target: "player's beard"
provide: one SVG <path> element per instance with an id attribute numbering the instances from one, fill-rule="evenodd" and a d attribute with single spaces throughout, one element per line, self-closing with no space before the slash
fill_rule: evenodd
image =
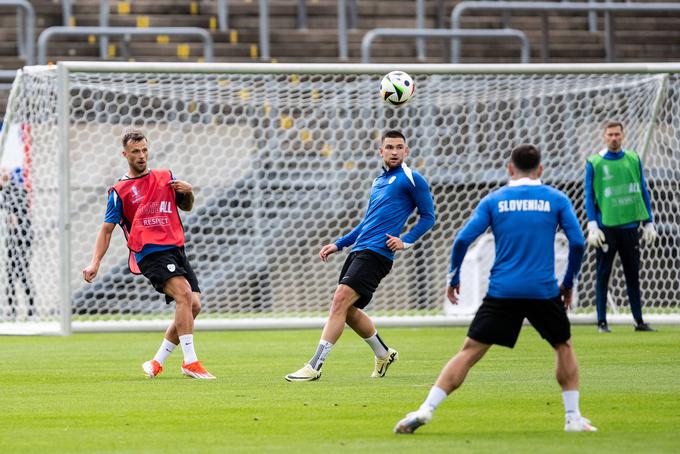
<path id="1" fill-rule="evenodd" d="M 384 160 L 384 163 L 386 167 L 390 169 L 394 169 L 400 167 L 403 161 L 403 158 L 398 158 L 398 157 L 393 160 L 390 158 Z"/>
<path id="2" fill-rule="evenodd" d="M 145 160 L 143 163 L 139 163 L 135 162 L 133 165 L 134 171 L 139 175 L 141 175 L 145 173 L 147 169 L 147 163 Z"/>

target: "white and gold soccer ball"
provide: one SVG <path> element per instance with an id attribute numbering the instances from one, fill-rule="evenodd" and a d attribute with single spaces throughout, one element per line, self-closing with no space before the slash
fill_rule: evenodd
<path id="1" fill-rule="evenodd" d="M 381 82 L 381 87 L 380 91 L 381 97 L 386 103 L 397 106 L 402 105 L 409 101 L 414 94 L 415 86 L 414 82 L 410 75 L 403 71 L 393 71 L 384 76 Z"/>

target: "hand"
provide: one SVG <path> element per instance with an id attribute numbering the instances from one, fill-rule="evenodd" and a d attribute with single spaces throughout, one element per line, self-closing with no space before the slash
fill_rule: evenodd
<path id="1" fill-rule="evenodd" d="M 460 293 L 460 284 L 458 284 L 454 286 L 449 285 L 447 289 L 447 297 L 449 300 L 453 305 L 457 305 L 459 301 Z"/>
<path id="2" fill-rule="evenodd" d="M 560 294 L 560 297 L 565 308 L 566 309 L 571 309 L 573 296 L 573 289 L 571 288 L 568 289 L 563 286 L 560 286 L 559 290 Z"/>
<path id="3" fill-rule="evenodd" d="M 83 269 L 83 277 L 86 282 L 91 283 L 97 274 L 98 272 L 99 265 L 91 263 L 90 265 Z"/>
<path id="4" fill-rule="evenodd" d="M 335 243 L 331 243 L 322 247 L 321 252 L 320 250 L 319 255 L 320 259 L 324 262 L 327 262 L 328 258 L 328 256 L 338 251 L 338 247 Z"/>
<path id="5" fill-rule="evenodd" d="M 192 185 L 185 181 L 179 180 L 170 180 L 169 184 L 176 192 L 183 193 L 188 193 L 192 192 Z"/>
<path id="6" fill-rule="evenodd" d="M 598 226 L 596 221 L 589 221 L 588 224 L 588 234 L 587 241 L 590 246 L 596 248 L 601 248 L 605 242 L 605 237 L 604 233 Z"/>
<path id="7" fill-rule="evenodd" d="M 386 242 L 387 247 L 392 251 L 395 252 L 398 250 L 402 250 L 405 249 L 403 241 L 398 237 L 395 237 L 388 234 L 385 235 L 389 238 Z"/>
<path id="8" fill-rule="evenodd" d="M 651 222 L 644 225 L 642 235 L 642 240 L 645 245 L 650 245 L 654 243 L 658 236 L 654 223 Z"/>

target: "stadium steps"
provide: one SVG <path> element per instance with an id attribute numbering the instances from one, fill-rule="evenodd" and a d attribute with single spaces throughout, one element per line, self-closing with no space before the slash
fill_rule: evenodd
<path id="1" fill-rule="evenodd" d="M 270 0 L 271 58 L 280 62 L 337 62 L 339 53 L 337 39 L 337 8 L 335 0 L 307 1 L 308 30 L 297 30 L 297 0 Z M 680 14 L 656 13 L 648 16 L 617 14 L 613 16 L 616 38 L 616 61 L 680 61 L 680 30 L 677 25 Z M 148 26 L 193 26 L 209 29 L 217 17 L 217 1 L 189 2 L 185 0 L 130 0 L 128 14 L 119 14 L 119 7 L 123 2 L 111 0 L 109 14 L 110 24 L 116 26 L 137 26 L 139 16 L 146 16 Z M 589 33 L 586 13 L 571 16 L 551 14 L 549 18 L 550 35 L 549 62 L 556 63 L 582 62 L 601 63 L 605 57 L 602 14 L 598 18 L 598 33 Z M 259 27 L 258 3 L 253 0 L 229 0 L 229 33 L 213 30 L 215 60 L 238 62 L 258 61 Z M 358 30 L 350 30 L 348 34 L 349 62 L 359 62 L 361 39 L 368 30 L 377 27 L 415 27 L 415 3 L 411 0 L 375 0 L 358 2 Z M 198 38 L 171 37 L 168 44 L 155 43 L 155 37 L 133 37 L 128 45 L 129 56 L 117 45 L 115 60 L 158 61 L 198 61 L 203 53 Z M 462 49 L 462 63 L 516 63 L 519 59 L 519 48 L 516 42 L 505 43 L 465 39 Z M 16 56 L 16 17 L 13 9 L 0 9 L 0 69 L 15 69 L 24 65 L 24 61 Z M 51 61 L 81 59 L 99 60 L 97 43 L 89 43 L 87 37 L 73 39 L 59 38 L 50 44 L 48 57 Z M 372 49 L 373 62 L 416 62 L 415 40 L 377 39 Z M 528 36 L 531 46 L 531 62 L 541 62 L 542 16 L 534 13 L 514 13 L 507 26 L 523 30 Z M 37 13 L 36 35 L 49 26 L 62 25 L 61 4 L 52 0 L 31 0 Z M 96 26 L 99 22 L 99 0 L 79 0 L 72 3 L 76 26 Z M 463 17 L 464 28 L 502 28 L 504 24 L 500 13 L 472 12 Z M 448 41 L 444 40 L 426 40 L 427 62 L 444 63 L 449 61 Z M 435 27 L 438 21 L 435 2 L 426 2 L 426 27 Z M 444 1 L 443 26 L 449 26 L 450 12 L 458 0 Z M 177 43 L 189 43 L 189 57 L 178 57 Z M 110 44 L 119 44 L 121 38 L 110 38 Z M 0 102 L 7 95 L 0 91 Z M 192 15 L 192 3 L 197 6 Z"/>

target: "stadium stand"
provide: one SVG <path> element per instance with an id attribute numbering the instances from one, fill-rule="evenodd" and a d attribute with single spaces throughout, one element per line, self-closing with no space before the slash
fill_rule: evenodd
<path id="1" fill-rule="evenodd" d="M 150 0 L 109 1 L 109 25 L 139 27 L 201 27 L 210 31 L 215 44 L 215 61 L 247 62 L 260 60 L 258 2 L 253 0 L 229 0 L 229 30 L 219 32 L 217 24 L 217 2 L 176 0 L 158 2 Z M 338 62 L 337 6 L 334 0 L 307 0 L 307 29 L 298 29 L 297 0 L 269 0 L 270 52 L 273 62 Z M 677 28 L 678 13 L 618 13 L 613 16 L 617 62 L 677 61 L 680 56 L 680 32 Z M 554 14 L 548 16 L 549 38 L 547 63 L 571 63 L 604 62 L 605 54 L 602 13 L 598 18 L 598 30 L 594 33 L 589 31 L 587 14 Z M 149 36 L 123 40 L 111 38 L 107 59 L 146 61 L 201 61 L 202 46 L 199 40 Z M 415 0 L 358 0 L 356 29 L 348 30 L 349 62 L 360 62 L 360 46 L 362 38 L 368 30 L 379 27 L 415 28 L 416 4 Z M 540 13 L 513 13 L 511 17 L 497 12 L 471 12 L 463 17 L 462 28 L 499 28 L 507 26 L 523 31 L 530 40 L 532 62 L 543 62 L 542 45 L 543 18 Z M 519 48 L 512 42 L 489 43 L 485 40 L 465 40 L 462 51 L 462 63 L 514 63 L 519 61 Z M 100 59 L 98 42 L 95 37 L 60 38 L 51 42 L 47 49 L 48 61 Z M 17 54 L 17 23 L 15 10 L 5 7 L 0 9 L 0 70 L 17 69 L 26 63 Z M 373 47 L 372 62 L 389 62 L 416 61 L 416 47 L 413 39 L 377 39 Z M 61 2 L 53 0 L 31 0 L 36 13 L 36 36 L 47 27 L 65 24 Z M 72 18 L 65 22 L 77 26 L 99 26 L 99 0 L 72 0 Z M 450 11 L 459 1 L 426 1 L 425 27 L 429 28 L 450 27 Z M 426 43 L 427 63 L 449 62 L 449 45 L 446 41 L 432 40 Z M 0 90 L 0 113 L 4 113 L 7 91 Z"/>

